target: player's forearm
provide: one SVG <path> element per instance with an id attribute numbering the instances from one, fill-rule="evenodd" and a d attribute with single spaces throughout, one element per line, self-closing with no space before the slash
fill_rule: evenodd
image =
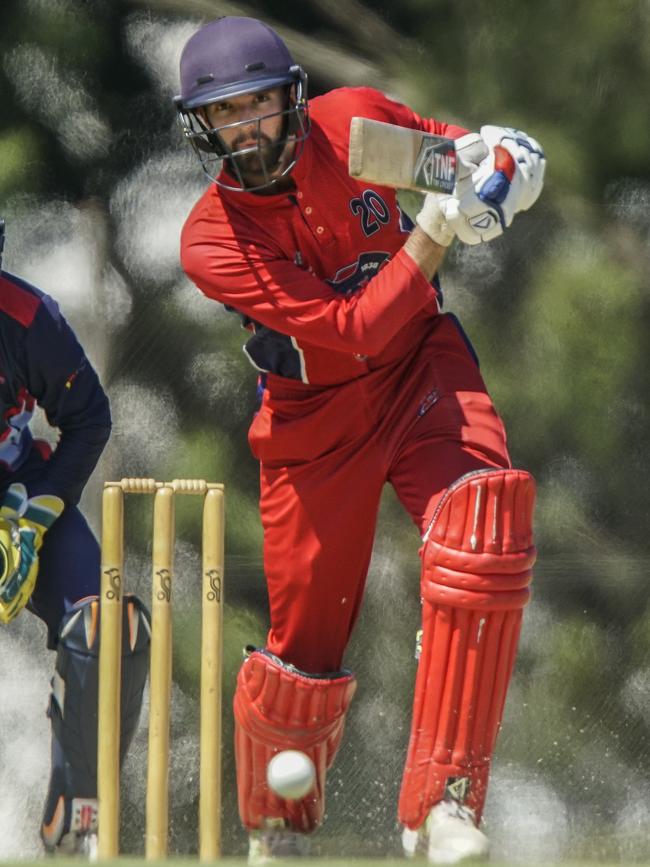
<path id="1" fill-rule="evenodd" d="M 421 270 L 427 280 L 431 280 L 440 267 L 448 248 L 436 243 L 417 225 L 404 245 L 405 251 Z"/>
<path id="2" fill-rule="evenodd" d="M 183 267 L 190 278 L 207 296 L 235 309 L 252 320 L 278 332 L 290 335 L 299 341 L 340 352 L 372 356 L 377 355 L 404 325 L 426 305 L 436 303 L 436 291 L 427 278 L 413 256 L 402 249 L 361 288 L 349 295 L 338 294 L 320 279 L 285 259 L 249 261 L 229 280 L 227 268 L 219 271 L 210 267 L 211 246 L 198 244 L 184 248 Z"/>

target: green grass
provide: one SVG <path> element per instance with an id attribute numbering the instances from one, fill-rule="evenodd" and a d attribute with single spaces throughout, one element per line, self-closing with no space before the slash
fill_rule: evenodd
<path id="1" fill-rule="evenodd" d="M 421 867 L 427 863 L 422 857 L 411 860 L 401 859 L 360 858 L 348 859 L 311 858 L 278 860 L 278 867 L 315 867 L 315 862 L 323 867 L 347 867 L 352 864 L 356 867 L 406 867 L 410 864 Z M 145 862 L 143 858 L 125 857 L 111 861 L 99 862 L 107 867 L 142 867 L 145 863 L 150 867 L 196 867 L 199 863 L 197 857 L 174 857 L 166 860 Z M 562 867 L 637 867 L 642 862 L 608 862 L 566 861 L 561 863 Z M 44 859 L 36 860 L 0 861 L 0 866 L 7 867 L 14 864 L 18 867 L 43 867 Z M 225 857 L 214 863 L 222 864 L 226 867 L 246 867 L 246 859 Z M 56 858 L 56 867 L 78 867 L 85 862 L 81 859 L 66 859 Z M 512 867 L 511 863 L 488 861 L 488 867 Z M 548 863 L 539 865 L 534 862 L 524 862 L 526 867 L 548 867 Z M 478 866 L 479 862 L 465 862 L 468 864 L 473 863 Z"/>

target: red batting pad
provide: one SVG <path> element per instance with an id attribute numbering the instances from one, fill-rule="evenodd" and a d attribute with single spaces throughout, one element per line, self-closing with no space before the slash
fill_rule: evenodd
<path id="1" fill-rule="evenodd" d="M 239 673 L 234 701 L 235 723 L 235 746 L 239 807 L 242 823 L 250 830 L 264 827 L 268 819 L 281 819 L 293 830 L 309 832 L 321 823 L 324 810 L 324 791 L 326 771 L 334 759 L 343 734 L 345 714 L 356 688 L 355 678 L 350 673 L 322 676 L 309 676 L 285 665 L 277 658 L 262 651 L 255 651 L 245 661 Z M 316 769 L 316 783 L 313 791 L 300 800 L 287 801 L 274 794 L 268 787 L 266 779 L 267 765 L 274 754 L 287 749 L 298 749 L 311 757 Z"/>
<path id="2" fill-rule="evenodd" d="M 515 659 L 523 608 L 528 601 L 535 551 L 532 541 L 532 520 L 535 490 L 531 475 L 517 470 L 489 470 L 468 474 L 452 486 L 442 498 L 426 534 L 422 555 L 423 638 L 416 680 L 412 727 L 399 804 L 400 821 L 409 827 L 419 828 L 432 806 L 444 797 L 449 778 L 469 779 L 469 792 L 464 802 L 480 817 L 485 799 L 489 767 Z"/>

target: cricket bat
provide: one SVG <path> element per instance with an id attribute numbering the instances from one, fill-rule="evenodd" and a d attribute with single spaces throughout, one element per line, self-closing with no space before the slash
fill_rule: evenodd
<path id="1" fill-rule="evenodd" d="M 472 168 L 457 158 L 455 141 L 449 138 L 362 117 L 352 117 L 350 127 L 349 150 L 349 175 L 355 178 L 400 189 L 417 190 L 426 193 L 430 191 L 452 193 L 457 179 L 471 172 Z"/>

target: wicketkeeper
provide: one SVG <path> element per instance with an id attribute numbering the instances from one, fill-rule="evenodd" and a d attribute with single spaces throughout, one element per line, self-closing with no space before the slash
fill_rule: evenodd
<path id="1" fill-rule="evenodd" d="M 96 373 L 53 299 L 20 278 L 0 269 L 0 623 L 9 624 L 25 607 L 47 624 L 49 648 L 57 651 L 48 713 L 52 728 L 52 769 L 41 829 L 42 839 L 47 852 L 92 854 L 96 843 L 97 809 L 96 797 L 98 652 L 100 554 L 98 543 L 77 505 L 83 490 L 109 438 L 111 421 L 108 401 Z M 122 752 L 126 749 L 136 727 L 147 670 L 149 633 L 146 610 L 134 596 L 125 607 L 123 662 L 126 678 L 122 694 Z M 33 437 L 29 425 L 37 405 L 60 434 L 56 449 Z M 0 221 L 0 265 L 5 222 Z"/>
<path id="2" fill-rule="evenodd" d="M 176 101 L 185 135 L 213 181 L 186 221 L 181 241 L 183 268 L 203 292 L 239 315 L 251 334 L 244 350 L 261 374 L 262 402 L 249 431 L 250 446 L 260 465 L 264 560 L 272 620 L 265 647 L 251 650 L 240 672 L 234 701 L 240 818 L 250 833 L 250 861 L 305 851 L 306 838 L 323 817 L 326 770 L 335 758 L 355 686 L 354 674 L 342 667 L 344 652 L 361 606 L 382 487 L 389 481 L 420 532 L 422 620 L 423 637 L 415 688 L 412 727 L 398 808 L 407 855 L 423 847 L 433 864 L 486 855 L 488 843 L 480 826 L 491 760 L 511 674 L 535 556 L 532 535 L 534 484 L 529 473 L 511 467 L 503 424 L 493 406 L 468 339 L 454 316 L 443 312 L 437 272 L 453 239 L 480 245 L 502 235 L 518 213 L 531 207 L 542 190 L 545 159 L 538 142 L 519 130 L 485 125 L 478 134 L 416 113 L 372 88 L 341 88 L 307 101 L 307 77 L 276 33 L 258 19 L 225 16 L 202 27 L 185 45 L 180 64 L 181 93 Z M 348 174 L 349 127 L 353 115 L 456 138 L 458 158 L 470 170 L 451 196 L 427 194 L 414 225 L 399 207 L 394 189 L 353 179 Z M 318 771 L 314 790 L 300 800 L 282 800 L 266 786 L 266 765 L 275 752 L 290 748 L 310 754 Z"/>

